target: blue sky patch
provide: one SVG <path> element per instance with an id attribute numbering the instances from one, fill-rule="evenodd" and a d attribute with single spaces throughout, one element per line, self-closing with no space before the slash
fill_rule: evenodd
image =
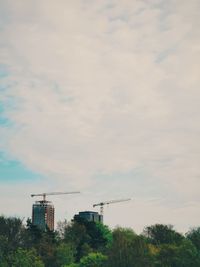
<path id="1" fill-rule="evenodd" d="M 18 161 L 12 160 L 7 160 L 1 152 L 0 154 L 0 182 L 3 183 L 11 182 L 30 181 L 34 181 L 40 179 L 41 179 L 41 175 L 33 172 L 27 168 L 22 164 Z"/>
<path id="2" fill-rule="evenodd" d="M 0 78 L 4 78 L 4 77 L 8 76 L 8 67 L 6 65 L 0 64 Z"/>

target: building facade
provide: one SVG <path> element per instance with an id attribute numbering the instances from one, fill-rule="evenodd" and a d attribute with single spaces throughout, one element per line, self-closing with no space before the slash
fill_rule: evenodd
<path id="1" fill-rule="evenodd" d="M 77 218 L 81 218 L 86 220 L 87 221 L 95 222 L 99 222 L 103 223 L 103 215 L 101 215 L 97 212 L 91 211 L 82 211 L 84 212 L 78 212 L 80 213 L 74 216 L 75 221 Z"/>
<path id="2" fill-rule="evenodd" d="M 49 230 L 53 231 L 54 229 L 54 207 L 52 203 L 48 201 L 44 200 L 40 201 L 36 201 L 32 208 L 32 223 L 40 228 L 40 229 L 45 230 L 48 228 Z"/>

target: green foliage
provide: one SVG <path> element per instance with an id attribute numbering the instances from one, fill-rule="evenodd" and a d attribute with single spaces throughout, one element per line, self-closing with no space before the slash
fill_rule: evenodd
<path id="1" fill-rule="evenodd" d="M 38 254 L 42 259 L 45 265 L 46 266 L 50 267 L 54 267 L 54 262 L 56 261 L 55 254 L 56 248 L 57 246 L 55 238 L 54 233 L 50 231 L 46 232 L 43 232 L 40 240 L 35 247 L 37 248 Z"/>
<path id="2" fill-rule="evenodd" d="M 109 230 L 108 226 L 105 225 L 99 222 L 100 223 L 96 223 L 95 226 L 97 230 L 98 235 L 99 234 L 101 242 L 102 242 L 102 246 L 105 247 L 109 246 L 112 242 L 112 233 L 110 229 Z"/>
<path id="3" fill-rule="evenodd" d="M 199 252 L 200 250 L 200 227 L 196 227 L 198 228 L 194 228 L 187 233 L 186 236 L 190 241 L 191 239 L 191 241 L 197 249 Z"/>
<path id="4" fill-rule="evenodd" d="M 105 236 L 109 233 L 107 233 L 107 229 L 101 224 L 98 224 L 94 222 L 88 222 L 86 221 L 84 225 L 85 225 L 87 233 L 88 233 L 89 239 L 89 245 L 95 250 L 100 250 L 107 246 L 108 242 L 107 236 Z"/>
<path id="5" fill-rule="evenodd" d="M 33 225 L 29 219 L 25 228 L 20 219 L 16 218 L 7 218 L 0 215 L 0 267 L 200 267 L 200 227 L 190 230 L 185 237 L 174 230 L 172 226 L 159 224 L 147 227 L 144 230 L 143 235 L 137 235 L 132 229 L 122 228 L 117 228 L 112 231 L 106 226 L 100 223 L 88 222 L 84 220 L 76 220 L 71 223 L 60 223 L 59 230 L 54 232 L 47 229 L 44 231 Z"/>
<path id="6" fill-rule="evenodd" d="M 181 244 L 178 245 L 174 244 L 165 244 L 160 246 L 159 251 L 156 258 L 157 258 L 157 265 L 155 266 L 162 267 L 168 266 L 173 267 L 199 267 L 200 265 L 200 260 L 198 252 L 195 247 L 190 241 L 185 239 L 186 240 L 183 240 Z"/>
<path id="7" fill-rule="evenodd" d="M 178 248 L 178 256 L 179 266 L 186 267 L 188 266 L 193 267 L 199 267 L 200 265 L 200 256 L 198 251 L 194 245 L 193 245 L 191 241 L 187 240 L 184 240 L 180 246 Z"/>
<path id="8" fill-rule="evenodd" d="M 157 267 L 172 267 L 170 266 L 176 267 L 178 263 L 178 249 L 176 245 L 172 244 L 165 244 L 160 247 L 160 250 L 156 258 L 157 259 L 156 264 Z"/>
<path id="9" fill-rule="evenodd" d="M 83 227 L 84 227 L 87 239 L 86 242 L 94 249 L 100 249 L 106 246 L 112 239 L 112 234 L 108 227 L 104 225 L 101 223 L 94 222 L 92 221 L 88 221 L 82 218 L 78 217 L 75 220 L 74 224 L 76 225 L 77 224 L 82 226 Z"/>
<path id="10" fill-rule="evenodd" d="M 0 259 L 2 259 L 2 257 L 6 254 L 9 249 L 9 243 L 6 236 L 0 235 Z"/>
<path id="11" fill-rule="evenodd" d="M 32 224 L 30 219 L 28 219 L 27 222 L 27 226 L 25 231 L 24 232 L 24 242 L 26 247 L 29 248 L 35 247 L 39 245 L 41 238 L 42 240 L 43 231 L 36 226 Z"/>
<path id="12" fill-rule="evenodd" d="M 150 226 L 145 228 L 143 233 L 145 237 L 147 237 L 150 243 L 157 245 L 166 244 L 180 244 L 184 238 L 182 235 L 174 230 L 173 231 L 173 226 L 169 225 L 156 224 L 152 226 Z"/>
<path id="13" fill-rule="evenodd" d="M 7 241 L 7 249 L 11 250 L 11 251 L 16 249 L 17 247 L 21 245 L 22 241 L 22 235 L 23 227 L 21 219 L 13 217 L 5 218 L 7 217 L 1 216 L 0 217 L 0 236 L 4 238 L 4 242 Z"/>
<path id="14" fill-rule="evenodd" d="M 105 263 L 107 259 L 107 257 L 101 253 L 89 253 L 91 254 L 87 254 L 89 255 L 84 257 L 80 260 L 80 267 L 101 267 L 105 266 Z"/>
<path id="15" fill-rule="evenodd" d="M 71 264 L 63 266 L 64 267 L 80 267 L 80 265 L 76 263 L 71 263 Z"/>
<path id="16" fill-rule="evenodd" d="M 45 265 L 46 266 L 51 267 L 55 267 L 54 261 L 55 263 L 56 261 L 56 250 L 58 243 L 58 239 L 56 235 L 56 232 L 50 231 L 49 229 L 43 230 L 40 229 L 36 226 L 32 224 L 30 220 L 27 220 L 27 226 L 26 230 L 24 234 L 25 241 L 25 248 L 35 248 L 38 254 L 41 258 Z"/>
<path id="17" fill-rule="evenodd" d="M 73 222 L 66 227 L 64 237 L 64 242 L 73 244 L 76 249 L 76 261 L 79 261 L 82 256 L 85 256 L 85 248 L 86 248 L 85 244 L 88 244 L 87 247 L 88 247 L 86 252 L 89 252 L 90 250 L 89 241 L 90 243 L 90 237 L 87 232 L 86 227 L 82 224 L 77 223 L 79 222 Z"/>
<path id="18" fill-rule="evenodd" d="M 83 243 L 79 249 L 77 249 L 78 253 L 76 254 L 80 256 L 80 258 L 86 256 L 90 253 L 94 251 L 93 250 L 89 244 L 87 243 Z"/>
<path id="19" fill-rule="evenodd" d="M 70 264 L 74 262 L 75 249 L 74 248 L 71 244 L 64 243 L 60 243 L 56 248 L 56 252 L 55 250 L 56 256 L 56 265 L 58 266 L 62 266 Z"/>
<path id="20" fill-rule="evenodd" d="M 107 226 L 104 225 L 100 223 L 90 222 L 87 221 L 82 218 L 77 218 L 77 219 L 66 227 L 65 230 L 64 238 L 65 242 L 68 242 L 73 243 L 76 249 L 76 261 L 78 261 L 83 257 L 88 255 L 89 253 L 94 252 L 104 252 L 109 244 L 111 243 L 112 237 L 112 233 Z"/>
<path id="21" fill-rule="evenodd" d="M 44 265 L 41 260 L 37 255 L 35 250 L 26 250 L 19 248 L 13 255 L 11 258 L 11 266 L 14 267 L 44 267 Z"/>
<path id="22" fill-rule="evenodd" d="M 146 243 L 144 238 L 140 236 L 138 236 L 130 229 L 129 229 L 118 228 L 113 231 L 113 241 L 111 246 L 108 252 L 108 266 L 111 267 L 147 267 L 152 266 L 152 260 L 150 255 L 150 251 L 148 246 Z"/>

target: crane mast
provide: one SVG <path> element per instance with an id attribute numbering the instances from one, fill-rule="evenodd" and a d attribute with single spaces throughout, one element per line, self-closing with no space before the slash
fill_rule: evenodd
<path id="1" fill-rule="evenodd" d="M 103 215 L 104 209 L 104 205 L 106 205 L 122 202 L 129 201 L 132 199 L 130 198 L 126 198 L 128 199 L 124 199 L 112 200 L 98 203 L 93 205 L 93 207 L 100 206 L 100 214 Z"/>

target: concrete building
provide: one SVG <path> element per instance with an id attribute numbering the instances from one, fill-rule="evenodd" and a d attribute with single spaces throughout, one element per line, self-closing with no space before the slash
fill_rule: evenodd
<path id="1" fill-rule="evenodd" d="M 36 201 L 32 208 L 32 223 L 37 226 L 41 229 L 44 230 L 48 228 L 53 231 L 54 229 L 54 207 L 52 203 L 49 201 L 43 200 L 41 201 Z"/>
<path id="2" fill-rule="evenodd" d="M 96 222 L 100 222 L 103 223 L 103 215 L 101 215 L 97 212 L 91 211 L 85 211 L 81 212 L 78 212 L 80 213 L 76 215 L 75 214 L 74 219 L 78 218 L 82 218 L 88 221 Z"/>

